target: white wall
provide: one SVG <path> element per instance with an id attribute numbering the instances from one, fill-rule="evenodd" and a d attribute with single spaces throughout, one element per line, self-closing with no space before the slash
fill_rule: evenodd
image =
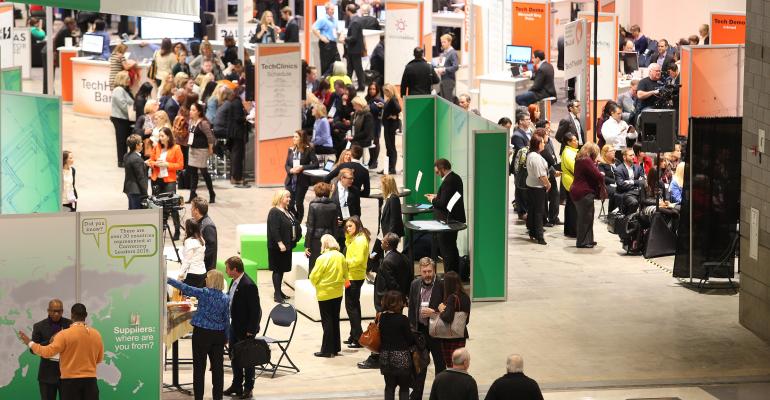
<path id="1" fill-rule="evenodd" d="M 746 11 L 746 0 L 630 0 L 630 24 L 638 24 L 646 36 L 655 39 L 666 38 L 670 43 L 697 33 L 699 25 L 710 23 L 710 11 Z"/>

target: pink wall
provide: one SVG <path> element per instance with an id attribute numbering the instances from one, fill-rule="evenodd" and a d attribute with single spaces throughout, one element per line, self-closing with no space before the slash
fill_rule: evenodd
<path id="1" fill-rule="evenodd" d="M 671 42 L 675 42 L 680 38 L 684 38 L 697 33 L 699 25 L 710 23 L 710 11 L 746 11 L 746 0 L 627 0 L 630 4 L 630 24 L 638 24 L 646 36 L 655 39 L 665 38 Z"/>

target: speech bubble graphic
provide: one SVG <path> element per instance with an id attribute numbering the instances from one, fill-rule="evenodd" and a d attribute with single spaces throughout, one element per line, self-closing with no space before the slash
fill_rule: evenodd
<path id="1" fill-rule="evenodd" d="M 81 230 L 82 234 L 87 235 L 92 235 L 99 249 L 100 247 L 100 235 L 105 234 L 106 232 L 107 220 L 104 218 L 89 218 L 83 220 L 81 224 Z"/>
<path id="2" fill-rule="evenodd" d="M 110 226 L 107 233 L 108 239 L 108 253 L 109 257 L 123 259 L 124 270 L 136 257 L 151 257 L 157 254 L 158 250 L 158 230 L 156 226 L 148 224 L 138 224 L 134 225 L 116 225 Z"/>

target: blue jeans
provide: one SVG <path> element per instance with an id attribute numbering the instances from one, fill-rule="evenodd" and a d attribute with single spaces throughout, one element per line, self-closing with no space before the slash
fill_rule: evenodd
<path id="1" fill-rule="evenodd" d="M 522 106 L 527 106 L 529 105 L 537 102 L 537 97 L 532 91 L 528 91 L 516 96 L 516 101 L 517 105 Z"/>
<path id="2" fill-rule="evenodd" d="M 142 209 L 141 201 L 142 195 L 140 194 L 127 194 L 128 200 L 128 209 L 131 210 L 138 209 Z"/>

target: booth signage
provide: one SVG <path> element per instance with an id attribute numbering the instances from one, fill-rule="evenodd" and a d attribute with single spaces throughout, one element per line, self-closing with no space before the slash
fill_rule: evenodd
<path id="1" fill-rule="evenodd" d="M 530 46 L 533 52 L 537 50 L 541 50 L 545 52 L 547 59 L 550 59 L 550 29 L 548 19 L 548 15 L 550 12 L 550 5 L 536 2 L 513 2 L 512 7 L 512 44 L 519 46 Z"/>
<path id="2" fill-rule="evenodd" d="M 746 40 L 746 17 L 745 13 L 727 12 L 713 12 L 711 15 L 711 22 L 710 33 L 711 39 L 710 44 L 714 45 L 731 44 L 745 44 Z"/>
<path id="3" fill-rule="evenodd" d="M 4 68 L 13 66 L 13 27 L 14 23 L 13 14 L 13 4 L 8 4 L 6 5 L 0 5 L 0 68 Z"/>
<path id="4" fill-rule="evenodd" d="M 225 37 L 234 37 L 237 41 L 238 29 L 238 24 L 216 24 L 216 32 L 217 40 L 224 40 Z M 247 41 L 256 34 L 256 24 L 245 24 L 246 31 L 244 37 Z"/>
<path id="5" fill-rule="evenodd" d="M 405 65 L 413 59 L 412 49 L 421 45 L 420 8 L 420 3 L 414 2 L 406 2 L 388 1 L 386 4 L 387 17 L 385 31 L 385 49 L 400 49 L 399 51 L 389 52 L 385 60 L 385 82 L 400 82 L 404 69 Z"/>
<path id="6" fill-rule="evenodd" d="M 564 68 L 565 74 L 564 79 L 570 79 L 578 76 L 584 73 L 587 60 L 586 43 L 588 39 L 588 31 L 586 28 L 586 22 L 583 18 L 569 23 L 565 26 L 564 43 L 564 50 L 565 54 L 564 61 Z"/>
<path id="7" fill-rule="evenodd" d="M 31 75 L 31 39 L 30 28 L 26 27 L 13 28 L 13 43 L 14 63 L 22 68 L 22 79 L 30 79 Z"/>
<path id="8" fill-rule="evenodd" d="M 200 22 L 200 0 L 179 0 L 169 1 L 147 0 L 133 0 L 129 1 L 119 0 L 15 0 L 16 3 L 32 4 L 85 11 L 93 11 L 102 13 L 132 16 L 166 18 Z"/>

